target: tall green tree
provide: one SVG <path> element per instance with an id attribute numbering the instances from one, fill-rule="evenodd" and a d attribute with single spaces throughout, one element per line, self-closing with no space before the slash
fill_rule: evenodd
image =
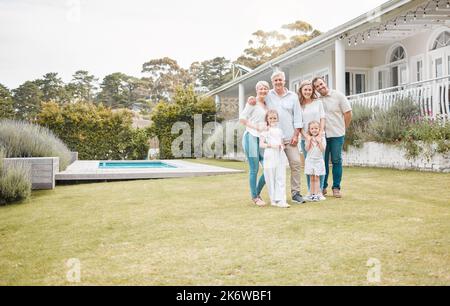
<path id="1" fill-rule="evenodd" d="M 5 86 L 1 84 L 0 85 L 0 119 L 2 118 L 6 118 L 10 119 L 14 117 L 15 113 L 14 109 L 12 96 L 10 90 Z"/>
<path id="2" fill-rule="evenodd" d="M 190 68 L 190 72 L 198 81 L 197 85 L 205 87 L 209 90 L 219 87 L 232 79 L 231 67 L 230 66 L 230 61 L 223 57 L 217 57 L 212 59 L 201 62 L 194 62 Z"/>
<path id="3" fill-rule="evenodd" d="M 195 84 L 195 77 L 186 69 L 180 67 L 176 61 L 167 57 L 159 59 L 153 59 L 143 64 L 142 72 L 149 74 L 148 79 L 150 79 L 152 84 L 152 91 L 151 100 L 158 101 L 163 99 L 170 100 L 174 94 L 177 87 L 180 86 L 184 87 Z"/>
<path id="4" fill-rule="evenodd" d="M 84 70 L 78 70 L 73 74 L 72 79 L 70 83 L 66 85 L 66 89 L 70 94 L 72 100 L 77 101 L 85 101 L 90 102 L 94 100 L 94 94 L 97 89 L 97 85 L 98 79 L 93 75 L 89 74 L 89 72 Z"/>
<path id="5" fill-rule="evenodd" d="M 46 74 L 40 79 L 35 80 L 34 83 L 38 86 L 42 93 L 42 101 L 52 101 L 57 103 L 62 104 L 68 101 L 68 97 L 67 97 L 65 89 L 65 84 L 59 76 L 58 78 L 58 73 L 52 72 Z"/>
<path id="6" fill-rule="evenodd" d="M 17 88 L 13 90 L 14 107 L 17 111 L 16 117 L 20 119 L 32 121 L 35 119 L 40 110 L 41 102 L 43 98 L 44 94 L 36 83 L 31 81 L 27 81 L 21 85 Z"/>
<path id="7" fill-rule="evenodd" d="M 129 94 L 127 92 L 127 85 L 126 83 L 129 77 L 123 73 L 118 72 L 105 76 L 101 84 L 101 92 L 99 93 L 98 100 L 105 105 L 114 108 L 122 108 L 127 107 Z"/>

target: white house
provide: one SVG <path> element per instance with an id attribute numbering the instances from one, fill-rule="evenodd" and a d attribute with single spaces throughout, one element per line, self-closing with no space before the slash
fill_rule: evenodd
<path id="1" fill-rule="evenodd" d="M 450 118 L 450 0 L 391 0 L 377 8 L 322 35 L 292 50 L 208 93 L 209 96 L 214 96 L 218 105 L 235 105 L 234 112 L 228 119 L 237 119 L 245 104 L 247 97 L 255 94 L 254 86 L 260 80 L 269 80 L 274 69 L 285 71 L 289 89 L 296 91 L 300 82 L 318 76 L 324 77 L 331 87 L 346 93 L 352 103 L 361 103 L 372 106 L 376 105 L 386 107 L 401 96 L 411 96 L 421 107 L 423 116 Z"/>

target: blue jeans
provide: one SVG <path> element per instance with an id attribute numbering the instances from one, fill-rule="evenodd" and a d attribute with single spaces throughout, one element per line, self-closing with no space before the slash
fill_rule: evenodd
<path id="1" fill-rule="evenodd" d="M 326 173 L 324 185 L 324 189 L 328 187 L 329 166 L 330 154 L 331 156 L 332 165 L 333 183 L 332 188 L 341 190 L 341 183 L 343 171 L 342 160 L 342 153 L 345 136 L 341 137 L 336 137 L 326 138 L 327 144 L 325 155 L 325 163 Z"/>
<path id="2" fill-rule="evenodd" d="M 263 164 L 263 151 L 259 145 L 259 138 L 254 136 L 247 132 L 244 133 L 243 140 L 243 147 L 249 166 L 249 182 L 252 199 L 254 199 L 259 196 L 265 184 L 265 180 L 264 173 L 262 174 L 257 183 L 257 179 L 259 170 L 259 163 Z"/>
<path id="3" fill-rule="evenodd" d="M 301 147 L 305 160 L 307 156 L 306 145 L 306 144 L 305 140 L 301 140 Z M 320 189 L 321 191 L 324 187 L 325 176 L 320 176 Z M 306 175 L 307 180 L 308 192 L 309 194 L 310 192 L 310 176 L 308 175 Z M 325 152 L 324 154 L 324 159 L 325 157 Z"/>

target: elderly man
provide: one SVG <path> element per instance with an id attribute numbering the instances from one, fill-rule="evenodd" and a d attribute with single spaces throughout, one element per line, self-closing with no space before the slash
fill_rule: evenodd
<path id="1" fill-rule="evenodd" d="M 302 119 L 302 112 L 297 94 L 288 90 L 285 86 L 285 74 L 281 71 L 275 71 L 271 77 L 273 88 L 266 97 L 266 102 L 268 109 L 272 109 L 278 111 L 279 117 L 280 127 L 283 133 L 285 146 L 285 151 L 291 170 L 291 189 L 292 201 L 298 204 L 305 203 L 300 191 L 301 164 L 299 151 L 297 146 L 299 141 L 299 136 L 303 126 Z M 247 102 L 253 105 L 257 102 L 254 97 L 250 97 Z"/>
<path id="2" fill-rule="evenodd" d="M 316 91 L 320 93 L 324 108 L 326 117 L 326 127 L 325 125 L 326 143 L 325 160 L 326 172 L 323 192 L 324 196 L 327 192 L 329 169 L 330 154 L 331 156 L 332 165 L 333 183 L 332 188 L 334 197 L 338 198 L 342 198 L 341 187 L 341 182 L 343 173 L 342 158 L 342 153 L 346 130 L 349 126 L 352 118 L 352 109 L 345 95 L 335 90 L 330 90 L 325 82 L 322 78 L 315 78 L 313 81 L 313 85 Z"/>

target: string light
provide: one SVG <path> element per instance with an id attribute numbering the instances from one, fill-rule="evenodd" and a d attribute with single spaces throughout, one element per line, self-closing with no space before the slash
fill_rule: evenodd
<path id="1" fill-rule="evenodd" d="M 422 6 L 417 7 L 416 9 L 408 12 L 403 16 L 399 16 L 394 19 L 388 20 L 384 24 L 380 24 L 377 28 L 372 28 L 365 31 L 361 33 L 356 34 L 349 37 L 348 33 L 339 37 L 339 41 L 348 38 L 348 44 L 350 47 L 353 43 L 356 47 L 359 42 L 359 37 L 361 34 L 361 42 L 363 45 L 366 41 L 366 39 L 372 39 L 372 33 L 373 31 L 378 38 L 382 33 L 382 31 L 387 32 L 391 29 L 397 29 L 402 19 L 404 24 L 408 24 L 408 20 L 413 21 L 417 21 L 418 15 L 422 13 L 423 18 L 428 17 L 427 10 L 429 11 L 434 3 L 437 11 L 442 10 L 442 4 L 444 0 L 433 0 Z M 431 25 L 435 23 L 441 23 L 440 19 L 435 19 L 430 21 Z M 446 0 L 446 8 L 450 10 L 450 0 Z M 424 27 L 428 27 L 428 22 L 424 23 Z"/>

